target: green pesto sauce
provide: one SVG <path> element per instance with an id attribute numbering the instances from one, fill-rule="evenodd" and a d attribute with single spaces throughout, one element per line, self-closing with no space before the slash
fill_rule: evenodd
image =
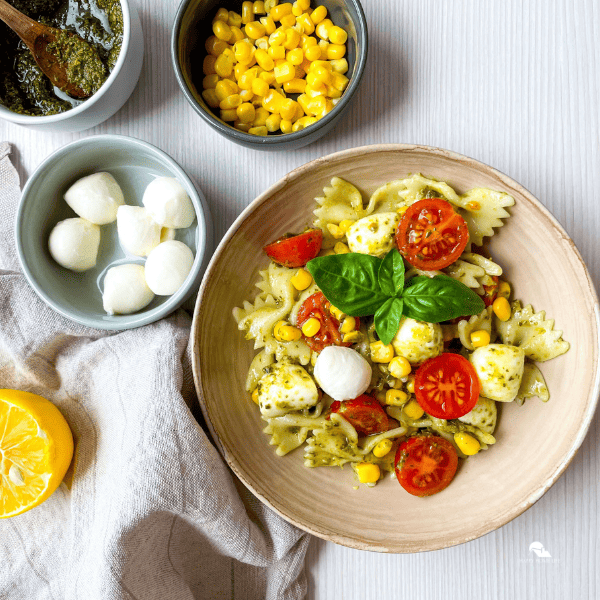
<path id="1" fill-rule="evenodd" d="M 91 58 L 76 42 L 69 46 L 66 52 L 71 77 L 89 94 L 97 91 L 106 77 L 114 68 L 121 49 L 123 33 L 123 18 L 120 0 L 7 0 L 16 8 L 35 20 L 54 27 L 75 33 L 97 50 L 100 61 Z M 82 100 L 73 99 L 54 87 L 39 69 L 28 49 L 8 27 L 0 22 L 0 102 L 14 112 L 34 116 L 43 116 L 61 113 L 81 104 Z"/>

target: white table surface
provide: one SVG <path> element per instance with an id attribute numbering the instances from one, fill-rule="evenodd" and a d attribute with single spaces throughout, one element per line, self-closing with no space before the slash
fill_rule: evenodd
<path id="1" fill-rule="evenodd" d="M 177 87 L 169 54 L 171 28 L 177 1 L 137 0 L 146 40 L 146 57 L 140 82 L 123 109 L 103 125 L 81 134 L 42 134 L 0 122 L 0 139 L 14 143 L 14 159 L 23 181 L 52 150 L 83 136 L 105 133 L 130 135 L 151 142 L 170 154 L 196 181 L 207 197 L 214 218 L 217 241 L 249 201 L 293 168 L 334 151 L 375 143 L 419 143 L 447 148 L 492 165 L 523 184 L 557 217 L 578 246 L 598 287 L 600 280 L 599 236 L 600 224 L 600 1 L 591 0 L 363 0 L 370 31 L 369 59 L 361 88 L 343 121 L 327 138 L 297 152 L 261 153 L 235 146 L 211 130 L 192 110 Z M 493 533 L 461 546 L 419 555 L 383 555 L 353 550 L 314 538 L 307 559 L 309 598 L 330 599 L 458 598 L 462 599 L 600 598 L 600 463 L 599 420 L 597 415 L 588 435 L 568 470 L 541 500 L 521 516 Z M 552 558 L 538 558 L 528 550 L 534 540 L 542 543 Z"/>

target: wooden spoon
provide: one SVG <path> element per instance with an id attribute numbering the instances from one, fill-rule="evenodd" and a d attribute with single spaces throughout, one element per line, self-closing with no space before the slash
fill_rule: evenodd
<path id="1" fill-rule="evenodd" d="M 70 80 L 66 63 L 61 61 L 48 47 L 49 44 L 64 44 L 64 32 L 70 37 L 77 38 L 77 43 L 86 45 L 97 57 L 100 62 L 96 49 L 74 33 L 44 25 L 28 17 L 16 9 L 5 0 L 0 0 L 0 19 L 13 30 L 28 47 L 40 69 L 49 79 L 53 85 L 75 98 L 82 99 L 89 97 L 92 93 L 83 90 L 80 86 Z"/>

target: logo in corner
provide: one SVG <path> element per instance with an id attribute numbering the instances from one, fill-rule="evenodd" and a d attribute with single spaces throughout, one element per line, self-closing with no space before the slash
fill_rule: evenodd
<path id="1" fill-rule="evenodd" d="M 550 554 L 544 547 L 540 542 L 535 541 L 530 544 L 529 548 L 529 552 L 533 552 L 539 558 L 551 558 Z"/>

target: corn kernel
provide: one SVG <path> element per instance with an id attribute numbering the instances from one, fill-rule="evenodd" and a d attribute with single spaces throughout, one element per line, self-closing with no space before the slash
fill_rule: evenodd
<path id="1" fill-rule="evenodd" d="M 278 94 L 276 90 L 270 89 L 266 95 L 264 96 L 262 104 L 265 109 L 272 113 L 279 113 L 283 101 L 282 97 Z"/>
<path id="2" fill-rule="evenodd" d="M 354 343 L 358 341 L 360 339 L 361 335 L 359 331 L 355 330 L 350 332 L 343 335 L 342 339 L 343 343 Z"/>
<path id="3" fill-rule="evenodd" d="M 234 127 L 237 129 L 246 133 L 248 132 L 252 125 L 253 124 L 247 123 L 243 123 L 238 120 L 234 122 Z"/>
<path id="4" fill-rule="evenodd" d="M 338 45 L 342 45 L 346 43 L 348 35 L 346 31 L 342 28 L 334 25 L 334 26 L 330 27 L 329 32 L 329 40 L 334 44 Z"/>
<path id="5" fill-rule="evenodd" d="M 412 369 L 411 365 L 407 359 L 401 356 L 397 356 L 392 359 L 389 365 L 389 370 L 391 375 L 396 378 L 402 378 L 406 377 L 411 374 Z"/>
<path id="6" fill-rule="evenodd" d="M 321 5 L 316 7 L 313 11 L 310 16 L 312 21 L 316 25 L 323 21 L 327 15 L 327 11 L 326 7 Z"/>
<path id="7" fill-rule="evenodd" d="M 259 66 L 266 71 L 270 71 L 275 67 L 273 58 L 269 55 L 267 51 L 263 49 L 260 49 L 255 52 L 255 57 Z"/>
<path id="8" fill-rule="evenodd" d="M 256 48 L 262 50 L 267 51 L 269 47 L 268 42 L 268 38 L 266 35 L 254 41 L 254 43 Z"/>
<path id="9" fill-rule="evenodd" d="M 312 337 L 318 333 L 321 327 L 321 323 L 317 318 L 311 317 L 303 324 L 301 328 L 303 334 L 307 337 Z"/>
<path id="10" fill-rule="evenodd" d="M 301 37 L 301 41 L 300 44 L 303 51 L 304 51 L 305 53 L 308 48 L 317 46 L 318 44 L 317 39 L 309 35 L 304 35 L 304 33 Z"/>
<path id="11" fill-rule="evenodd" d="M 239 94 L 230 95 L 220 102 L 220 108 L 223 110 L 232 109 L 236 109 L 242 104 L 242 100 Z"/>
<path id="12" fill-rule="evenodd" d="M 376 363 L 389 363 L 394 356 L 394 350 L 392 344 L 384 345 L 382 341 L 378 341 L 370 344 L 371 360 Z"/>
<path id="13" fill-rule="evenodd" d="M 255 40 L 260 38 L 264 36 L 266 32 L 265 26 L 260 23 L 261 22 L 252 21 L 245 25 L 244 30 L 249 39 Z"/>
<path id="14" fill-rule="evenodd" d="M 267 82 L 260 78 L 254 78 L 251 83 L 251 88 L 253 93 L 257 95 L 262 97 L 266 95 L 269 90 L 269 86 Z"/>
<path id="15" fill-rule="evenodd" d="M 229 13 L 227 9 L 223 8 L 219 8 L 213 20 L 213 24 L 218 21 L 227 23 L 229 17 Z"/>
<path id="16" fill-rule="evenodd" d="M 269 85 L 271 85 L 275 83 L 275 77 L 274 72 L 270 71 L 268 72 L 263 72 L 259 74 L 259 78 L 263 80 Z"/>
<path id="17" fill-rule="evenodd" d="M 238 119 L 243 123 L 251 123 L 255 120 L 256 112 L 255 108 L 250 102 L 244 102 L 239 105 L 236 110 Z"/>
<path id="18" fill-rule="evenodd" d="M 385 404 L 392 406 L 402 406 L 406 403 L 408 399 L 408 395 L 403 391 L 395 389 L 390 389 L 386 391 Z"/>
<path id="19" fill-rule="evenodd" d="M 290 81 L 295 78 L 295 66 L 285 60 L 284 63 L 280 65 L 276 65 L 274 69 L 275 79 L 277 83 L 285 83 L 286 81 Z"/>
<path id="20" fill-rule="evenodd" d="M 271 9 L 269 14 L 274 21 L 280 21 L 283 16 L 292 14 L 292 8 L 293 8 L 291 3 L 286 2 L 286 3 L 279 4 L 275 6 Z"/>
<path id="21" fill-rule="evenodd" d="M 266 35 L 270 36 L 276 29 L 277 28 L 275 23 L 272 18 L 268 14 L 266 17 L 262 17 L 260 20 L 261 24 L 265 27 L 266 33 Z"/>
<path id="22" fill-rule="evenodd" d="M 315 30 L 315 26 L 308 14 L 304 13 L 296 17 L 296 24 L 299 25 L 303 33 L 307 35 L 311 35 Z"/>
<path id="23" fill-rule="evenodd" d="M 254 20 L 253 6 L 253 2 L 249 1 L 244 1 L 242 4 L 242 24 L 246 24 Z"/>
<path id="24" fill-rule="evenodd" d="M 321 48 L 317 45 L 306 48 L 304 55 L 307 60 L 311 62 L 321 59 Z"/>
<path id="25" fill-rule="evenodd" d="M 380 476 L 380 469 L 377 464 L 367 463 L 359 463 L 356 467 L 356 472 L 361 483 L 375 483 L 379 480 Z"/>
<path id="26" fill-rule="evenodd" d="M 348 84 L 349 80 L 345 75 L 335 72 L 331 76 L 331 85 L 336 89 L 340 91 L 344 91 Z"/>
<path id="27" fill-rule="evenodd" d="M 306 81 L 298 78 L 294 78 L 294 79 L 284 83 L 283 88 L 286 93 L 298 93 L 300 94 L 304 92 L 306 85 Z"/>
<path id="28" fill-rule="evenodd" d="M 329 19 L 325 19 L 316 26 L 315 33 L 320 39 L 327 40 L 329 39 L 329 31 L 333 26 L 333 22 Z"/>
<path id="29" fill-rule="evenodd" d="M 341 74 L 345 74 L 348 70 L 349 66 L 347 61 L 344 57 L 339 59 L 335 59 L 330 61 L 331 66 L 333 71 Z"/>
<path id="30" fill-rule="evenodd" d="M 218 98 L 220 102 L 226 99 L 230 95 L 238 93 L 239 89 L 237 84 L 228 79 L 224 79 L 218 81 L 215 87 L 215 91 Z"/>
<path id="31" fill-rule="evenodd" d="M 271 11 L 273 7 L 277 6 L 279 2 L 279 0 L 265 0 L 265 10 L 270 16 L 270 11 Z"/>
<path id="32" fill-rule="evenodd" d="M 286 51 L 283 46 L 269 46 L 268 51 L 269 56 L 274 60 L 280 60 L 285 59 Z"/>
<path id="33" fill-rule="evenodd" d="M 278 46 L 283 45 L 286 39 L 286 33 L 280 28 L 271 33 L 269 37 L 269 46 Z"/>
<path id="34" fill-rule="evenodd" d="M 283 45 L 287 50 L 292 50 L 298 47 L 300 40 L 300 33 L 294 28 L 289 28 L 285 30 L 286 38 Z"/>
<path id="35" fill-rule="evenodd" d="M 471 342 L 474 348 L 482 347 L 488 345 L 490 342 L 490 335 L 488 331 L 482 330 L 477 330 L 479 331 L 472 332 L 470 336 Z"/>
<path id="36" fill-rule="evenodd" d="M 355 318 L 351 316 L 347 316 L 343 321 L 339 329 L 341 333 L 348 333 L 356 329 L 356 320 Z"/>
<path id="37" fill-rule="evenodd" d="M 347 232 L 349 228 L 353 225 L 355 221 L 351 220 L 342 220 L 339 224 L 339 228 L 345 233 Z"/>
<path id="38" fill-rule="evenodd" d="M 269 116 L 266 121 L 265 125 L 269 133 L 274 133 L 279 129 L 281 120 L 281 115 L 274 113 Z"/>
<path id="39" fill-rule="evenodd" d="M 289 14 L 282 17 L 280 20 L 281 25 L 287 27 L 291 28 L 295 26 L 296 22 L 296 18 L 293 14 Z"/>
<path id="40" fill-rule="evenodd" d="M 230 10 L 228 13 L 228 21 L 227 21 L 230 27 L 233 27 L 240 28 L 242 24 L 242 16 L 238 13 L 234 11 Z"/>
<path id="41" fill-rule="evenodd" d="M 325 110 L 326 106 L 326 98 L 322 95 L 311 99 L 307 104 L 306 110 L 307 114 L 314 115 L 319 115 Z"/>
<path id="42" fill-rule="evenodd" d="M 289 98 L 289 99 L 284 100 L 280 106 L 279 113 L 283 119 L 288 120 L 292 120 L 296 113 L 296 109 L 297 103 L 293 99 Z"/>
<path id="43" fill-rule="evenodd" d="M 214 89 L 206 89 L 201 94 L 207 105 L 212 108 L 218 108 L 220 101 L 217 96 Z"/>
<path id="44" fill-rule="evenodd" d="M 258 400 L 258 388 L 255 388 L 255 389 L 252 393 L 251 397 L 253 402 L 255 402 L 258 406 L 259 401 Z"/>
<path id="45" fill-rule="evenodd" d="M 203 89 L 214 89 L 219 79 L 218 75 L 214 74 L 206 75 L 203 79 Z"/>
<path id="46" fill-rule="evenodd" d="M 216 61 L 216 57 L 209 54 L 204 58 L 203 63 L 203 73 L 206 75 L 216 74 L 214 67 Z"/>
<path id="47" fill-rule="evenodd" d="M 336 307 L 332 305 L 330 305 L 329 311 L 332 316 L 339 321 L 342 321 L 343 319 L 346 315 L 341 310 Z"/>
<path id="48" fill-rule="evenodd" d="M 415 388 L 414 389 L 415 383 L 415 377 L 413 376 L 409 376 L 405 386 L 407 391 L 410 393 L 414 394 Z"/>
<path id="49" fill-rule="evenodd" d="M 268 131 L 266 127 L 267 126 L 260 126 L 256 127 L 253 127 L 249 129 L 248 133 L 259 136 L 266 136 L 268 135 Z"/>
<path id="50" fill-rule="evenodd" d="M 302 64 L 303 60 L 303 53 L 300 47 L 294 49 L 287 52 L 286 58 L 289 62 L 295 66 Z"/>
<path id="51" fill-rule="evenodd" d="M 296 113 L 293 118 L 292 121 L 294 123 L 296 122 L 303 117 L 304 117 L 305 114 L 301 106 L 297 102 L 296 109 Z"/>
<path id="52" fill-rule="evenodd" d="M 234 60 L 234 54 L 232 50 L 226 48 L 223 53 L 218 56 L 215 62 L 215 70 L 217 74 L 221 77 L 225 78 L 232 74 L 233 70 Z"/>
<path id="53" fill-rule="evenodd" d="M 254 55 L 255 49 L 249 41 L 245 40 L 240 41 L 235 43 L 234 48 L 234 54 L 236 59 L 239 63 L 246 64 L 250 63 Z"/>
<path id="54" fill-rule="evenodd" d="M 223 41 L 228 42 L 231 37 L 232 37 L 232 33 L 231 29 L 227 23 L 222 21 L 214 21 L 212 28 L 214 34 L 218 39 Z"/>
<path id="55" fill-rule="evenodd" d="M 347 245 L 341 242 L 337 242 L 334 247 L 334 250 L 335 254 L 345 254 L 350 252 L 350 251 Z M 304 128 L 308 125 L 303 125 Z M 306 120 L 306 117 L 302 118 Z"/>
<path id="56" fill-rule="evenodd" d="M 294 1 L 292 5 L 292 15 L 294 15 L 296 17 L 301 16 L 299 15 L 303 14 L 303 10 L 300 7 L 297 1 Z"/>
<path id="57" fill-rule="evenodd" d="M 328 60 L 336 60 L 341 59 L 345 56 L 346 52 L 346 45 L 330 44 L 327 47 L 326 55 Z"/>
<path id="58" fill-rule="evenodd" d="M 253 122 L 253 126 L 256 127 L 266 126 L 266 122 L 270 114 L 263 106 L 256 108 L 255 118 Z"/>
<path id="59" fill-rule="evenodd" d="M 282 120 L 280 124 L 280 129 L 283 134 L 291 133 L 292 131 L 293 125 L 292 121 L 288 120 Z"/>
<path id="60" fill-rule="evenodd" d="M 265 14 L 265 8 L 264 1 L 262 0 L 255 0 L 253 3 L 253 14 Z"/>
<path id="61" fill-rule="evenodd" d="M 392 448 L 393 444 L 390 439 L 384 439 L 375 446 L 372 451 L 374 456 L 378 458 L 382 458 L 388 454 Z"/>
<path id="62" fill-rule="evenodd" d="M 481 447 L 480 442 L 474 437 L 468 434 L 463 432 L 459 432 L 454 435 L 454 440 L 456 444 L 463 454 L 469 456 L 474 455 L 478 453 Z"/>
<path id="63" fill-rule="evenodd" d="M 310 273 L 304 269 L 299 269 L 295 275 L 289 280 L 295 288 L 300 291 L 307 289 L 311 285 L 313 281 L 312 277 Z"/>
<path id="64" fill-rule="evenodd" d="M 502 321 L 507 321 L 511 316 L 511 309 L 510 305 L 508 301 L 505 297 L 499 297 L 495 299 L 492 305 L 492 309 L 495 315 Z"/>
<path id="65" fill-rule="evenodd" d="M 406 416 L 413 420 L 419 419 L 424 415 L 424 411 L 421 407 L 416 400 L 412 399 L 404 407 L 404 412 Z"/>
<path id="66" fill-rule="evenodd" d="M 296 2 L 302 11 L 307 11 L 310 7 L 310 0 L 297 0 L 297 2 Z"/>
<path id="67" fill-rule="evenodd" d="M 511 291 L 511 287 L 509 283 L 505 281 L 500 281 L 498 289 L 498 297 L 502 297 L 507 299 L 510 297 Z"/>
<path id="68" fill-rule="evenodd" d="M 329 223 L 328 222 L 327 227 L 328 230 L 335 239 L 339 239 L 343 238 L 345 234 L 338 225 L 337 225 Z"/>
<path id="69" fill-rule="evenodd" d="M 229 109 L 225 109 L 220 111 L 220 118 L 224 121 L 228 122 L 237 120 L 237 113 L 235 108 L 231 108 Z"/>
<path id="70" fill-rule="evenodd" d="M 229 48 L 229 44 L 226 42 L 217 38 L 216 36 L 210 36 L 207 40 L 205 46 L 208 53 L 216 57 L 222 54 L 225 49 Z"/>

